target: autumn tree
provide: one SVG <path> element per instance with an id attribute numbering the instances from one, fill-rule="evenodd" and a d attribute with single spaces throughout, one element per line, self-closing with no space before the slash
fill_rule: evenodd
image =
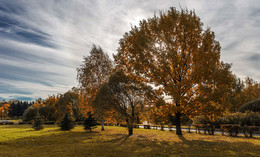
<path id="1" fill-rule="evenodd" d="M 1 119 L 4 118 L 6 118 L 8 116 L 9 108 L 10 110 L 10 105 L 8 103 L 4 103 L 2 106 L 0 103 L 0 111 Z"/>
<path id="2" fill-rule="evenodd" d="M 24 112 L 22 116 L 23 121 L 29 122 L 33 120 L 37 113 L 38 112 L 42 117 L 44 121 L 56 121 L 58 117 L 57 112 L 55 106 L 59 98 L 53 95 L 54 96 L 50 96 L 44 100 L 40 99 L 36 100 L 33 105 L 29 106 Z"/>
<path id="3" fill-rule="evenodd" d="M 152 119 L 155 124 L 159 124 L 161 126 L 161 130 L 163 130 L 163 125 L 167 122 L 168 118 L 168 110 L 167 103 L 162 99 L 158 99 L 156 102 L 154 108 L 153 106 Z"/>
<path id="4" fill-rule="evenodd" d="M 260 98 L 260 83 L 256 81 L 255 81 L 251 78 L 247 77 L 245 80 L 245 88 L 243 90 L 244 99 L 244 103 L 242 103 L 242 104 L 255 100 Z"/>
<path id="5" fill-rule="evenodd" d="M 245 80 L 241 80 L 241 79 L 235 76 L 233 77 L 235 78 L 233 82 L 231 91 L 227 94 L 228 101 L 227 103 L 229 112 L 235 112 L 244 104 L 257 99 L 260 99 L 260 84 L 256 81 L 255 81 L 251 78 L 247 77 Z"/>
<path id="6" fill-rule="evenodd" d="M 59 98 L 58 96 L 52 95 L 53 96 L 48 96 L 48 98 L 47 98 L 43 101 L 44 107 L 39 108 L 39 112 L 43 117 L 44 120 L 49 121 L 56 121 L 58 118 L 57 111 L 55 107 L 56 103 L 58 102 Z"/>
<path id="7" fill-rule="evenodd" d="M 78 108 L 79 106 L 79 111 L 83 116 L 84 118 L 89 112 L 93 113 L 94 111 L 92 106 L 89 102 L 88 104 L 88 100 L 85 93 L 87 92 L 85 91 L 84 90 L 79 88 L 77 92 L 79 96 L 79 104 Z"/>
<path id="8" fill-rule="evenodd" d="M 107 109 L 105 113 L 104 114 L 104 115 L 106 122 L 107 125 L 113 125 L 117 126 L 125 122 L 124 121 L 124 120 L 120 113 L 118 113 L 114 108 L 110 108 L 108 109 Z"/>
<path id="9" fill-rule="evenodd" d="M 36 116 L 37 112 L 41 111 L 40 113 L 41 115 L 45 115 L 49 114 L 43 111 L 45 110 L 42 110 L 43 107 L 44 109 L 46 105 L 41 102 L 43 101 L 34 101 L 36 102 L 25 110 L 22 116 L 22 120 L 25 122 L 31 122 L 33 121 L 35 116 Z M 45 120 L 47 120 L 46 118 Z"/>
<path id="10" fill-rule="evenodd" d="M 136 120 L 136 115 L 140 112 L 138 108 L 143 105 L 144 100 L 142 87 L 141 88 L 137 86 L 128 78 L 120 71 L 118 71 L 111 75 L 108 82 L 106 83 L 102 86 L 97 94 L 96 99 L 99 99 L 99 101 L 104 103 L 108 105 L 121 114 L 121 115 L 127 124 L 129 136 L 133 134 L 133 127 L 134 123 Z"/>
<path id="11" fill-rule="evenodd" d="M 77 70 L 77 77 L 80 87 L 85 91 L 87 102 L 90 104 L 92 104 L 97 92 L 103 83 L 105 83 L 111 73 L 113 66 L 113 64 L 108 55 L 102 51 L 101 47 L 93 46 L 89 56 L 83 58 L 83 64 Z M 96 111 L 100 113 L 101 117 L 102 125 L 101 130 L 104 130 L 104 124 L 103 113 L 104 111 L 102 107 L 97 107 L 96 105 Z"/>
<path id="12" fill-rule="evenodd" d="M 227 95 L 227 103 L 229 112 L 236 112 L 239 107 L 243 101 L 242 91 L 244 88 L 244 82 L 239 78 L 234 75 L 234 79 L 232 85 L 232 87 L 230 91 Z"/>
<path id="13" fill-rule="evenodd" d="M 260 99 L 257 99 L 255 100 L 244 104 L 238 108 L 238 112 L 249 112 L 247 111 L 254 112 L 259 112 L 260 114 Z"/>
<path id="14" fill-rule="evenodd" d="M 83 120 L 83 117 L 81 111 L 80 113 L 79 104 L 79 97 L 78 93 L 72 90 L 69 90 L 69 91 L 59 96 L 59 99 L 55 105 L 55 107 L 57 111 L 58 117 L 62 117 L 64 113 L 68 112 L 69 113 L 72 115 L 76 122 L 77 121 Z"/>
<path id="15" fill-rule="evenodd" d="M 167 109 L 170 114 L 175 115 L 176 123 L 176 134 L 181 135 L 181 115 L 195 116 L 200 111 L 202 112 L 222 108 L 221 102 L 226 98 L 222 97 L 230 87 L 232 76 L 230 70 L 230 65 L 220 61 L 220 52 L 221 48 L 219 42 L 215 40 L 214 32 L 209 29 L 203 30 L 201 21 L 197 15 L 192 11 L 184 10 L 178 11 L 174 8 L 170 8 L 167 12 L 160 12 L 160 14 L 146 20 L 140 21 L 139 26 L 132 27 L 131 31 L 125 34 L 119 43 L 118 54 L 114 56 L 117 67 L 121 69 L 126 73 L 128 77 L 135 79 L 140 82 L 145 82 L 155 87 L 161 96 L 168 96 L 171 100 L 167 102 Z M 207 108 L 207 110 L 202 109 Z"/>

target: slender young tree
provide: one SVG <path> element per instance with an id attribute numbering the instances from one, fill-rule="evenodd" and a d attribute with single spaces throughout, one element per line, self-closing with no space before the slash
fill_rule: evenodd
<path id="1" fill-rule="evenodd" d="M 220 114 L 223 109 L 222 101 L 225 101 L 225 94 L 230 87 L 233 78 L 230 71 L 230 65 L 220 61 L 220 52 L 221 48 L 219 42 L 215 40 L 214 32 L 209 29 L 203 30 L 200 18 L 192 11 L 184 10 L 178 11 L 174 8 L 170 8 L 167 12 L 160 12 L 159 16 L 155 15 L 154 17 L 141 21 L 138 27 L 132 27 L 131 31 L 125 34 L 120 41 L 120 46 L 118 49 L 118 54 L 114 56 L 117 67 L 121 69 L 131 78 L 135 79 L 140 82 L 145 82 L 156 87 L 161 92 L 157 92 L 162 96 L 167 96 L 171 98 L 166 104 L 170 114 L 175 115 L 176 123 L 176 134 L 181 135 L 181 116 L 184 115 L 192 116 L 197 114 L 198 112 L 213 113 L 212 115 Z"/>
<path id="2" fill-rule="evenodd" d="M 98 47 L 94 45 L 91 51 L 89 56 L 83 58 L 84 60 L 82 65 L 77 70 L 77 78 L 81 88 L 85 90 L 86 97 L 89 104 L 93 104 L 94 103 L 92 103 L 98 91 L 102 84 L 106 82 L 112 71 L 113 65 L 112 61 L 106 53 L 105 54 L 101 48 L 102 47 Z M 104 128 L 104 123 L 103 114 L 104 110 L 100 107 L 95 106 L 95 103 L 94 106 L 96 110 L 101 116 L 102 125 L 101 129 L 103 132 Z"/>
<path id="3" fill-rule="evenodd" d="M 139 111 L 140 112 L 139 108 L 144 104 L 143 89 L 137 86 L 128 78 L 122 72 L 118 71 L 111 75 L 108 82 L 106 83 L 102 86 L 97 94 L 96 99 L 97 99 L 101 102 L 105 103 L 106 105 L 111 107 L 116 111 L 121 114 L 121 115 L 125 120 L 127 124 L 129 136 L 133 134 L 133 127 L 134 123 L 136 120 L 136 114 L 137 116 Z"/>

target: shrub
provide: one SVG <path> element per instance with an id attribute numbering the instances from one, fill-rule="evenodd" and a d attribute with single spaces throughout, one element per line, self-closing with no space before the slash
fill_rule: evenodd
<path id="1" fill-rule="evenodd" d="M 34 130 L 39 130 L 43 129 L 43 122 L 42 117 L 39 113 L 38 111 L 36 115 L 34 118 L 33 127 L 32 128 L 36 129 Z"/>
<path id="2" fill-rule="evenodd" d="M 241 118 L 242 114 L 239 112 L 235 113 L 226 114 L 222 119 L 222 121 L 221 128 L 222 134 L 223 136 L 225 131 L 226 132 L 231 136 L 232 136 L 236 137 L 241 127 Z"/>
<path id="3" fill-rule="evenodd" d="M 221 126 L 221 130 L 223 131 L 222 134 L 223 136 L 224 131 L 229 133 L 230 136 L 235 136 L 236 137 L 238 135 L 239 129 L 242 127 L 238 124 L 224 124 L 222 125 Z"/>
<path id="4" fill-rule="evenodd" d="M 29 122 L 33 121 L 34 117 L 35 117 L 37 112 L 37 108 L 33 107 L 35 106 L 31 106 L 29 107 L 25 110 L 23 114 L 22 119 L 24 122 Z"/>
<path id="5" fill-rule="evenodd" d="M 244 125 L 250 126 L 248 125 L 255 126 L 260 126 L 260 113 L 254 112 L 247 112 L 243 113 L 237 112 L 236 113 L 232 113 L 225 115 L 222 119 L 222 124 L 240 124 L 242 126 L 246 126 Z"/>
<path id="6" fill-rule="evenodd" d="M 193 124 L 209 124 L 210 122 L 211 121 L 207 118 L 206 118 L 202 115 L 198 116 L 197 116 L 193 118 Z"/>
<path id="7" fill-rule="evenodd" d="M 61 129 L 62 130 L 67 131 L 65 130 L 70 130 L 74 128 L 74 123 L 72 119 L 70 114 L 68 113 L 66 113 L 61 120 L 59 125 Z"/>
<path id="8" fill-rule="evenodd" d="M 214 135 L 215 128 L 214 123 L 215 122 L 211 122 L 208 118 L 205 118 L 205 117 L 201 115 L 199 116 L 194 117 L 193 122 L 193 124 L 196 128 L 196 133 L 199 132 L 200 134 L 200 130 L 204 130 L 205 135 L 208 131 L 208 134 L 213 135 Z"/>
<path id="9" fill-rule="evenodd" d="M 44 106 L 38 107 L 32 106 L 28 107 L 24 112 L 22 118 L 23 121 L 25 122 L 29 122 L 34 120 L 34 116 L 35 117 L 37 112 L 39 112 L 46 121 L 56 121 L 57 117 L 53 108 L 54 107 L 48 106 L 50 105 L 46 105 Z"/>
<path id="10" fill-rule="evenodd" d="M 240 120 L 241 113 L 238 112 L 234 113 L 226 114 L 222 119 L 222 124 L 240 124 L 241 121 Z"/>
<path id="11" fill-rule="evenodd" d="M 243 132 L 246 138 L 247 136 L 248 138 L 248 133 L 251 139 L 253 137 L 253 133 L 254 131 L 258 131 L 259 129 L 259 127 L 257 126 L 243 126 Z"/>
<path id="12" fill-rule="evenodd" d="M 58 118 L 56 112 L 55 114 L 55 109 L 50 105 L 47 105 L 39 107 L 39 113 L 43 116 L 45 120 L 50 121 L 56 121 Z"/>
<path id="13" fill-rule="evenodd" d="M 94 117 L 91 113 L 88 113 L 88 117 L 84 119 L 83 126 L 84 124 L 84 129 L 86 130 L 90 130 L 90 131 L 95 127 L 97 126 L 97 122 Z"/>
<path id="14" fill-rule="evenodd" d="M 260 99 L 259 99 L 246 103 L 243 105 L 239 107 L 238 112 L 243 112 L 243 113 L 247 111 L 258 112 L 260 112 Z"/>

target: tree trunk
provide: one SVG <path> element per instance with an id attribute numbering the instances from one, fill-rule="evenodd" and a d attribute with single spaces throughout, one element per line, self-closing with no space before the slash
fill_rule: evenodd
<path id="1" fill-rule="evenodd" d="M 103 114 L 102 114 L 101 127 L 101 131 L 104 131 L 104 123 Z"/>
<path id="2" fill-rule="evenodd" d="M 131 114 L 131 118 L 130 116 L 128 127 L 129 135 L 133 135 L 133 127 L 135 116 L 135 107 L 133 103 L 131 103 L 132 113 Z"/>
<path id="3" fill-rule="evenodd" d="M 249 134 L 250 132 L 250 138 L 254 137 L 253 136 L 253 131 L 250 130 Z"/>
<path id="4" fill-rule="evenodd" d="M 188 126 L 188 133 L 191 133 L 190 129 L 191 129 L 190 123 Z M 197 134 L 197 131 L 196 132 Z"/>
<path id="5" fill-rule="evenodd" d="M 178 111 L 177 110 L 175 117 L 176 115 L 176 134 L 178 135 L 182 135 L 181 126 L 181 120 L 180 122 L 181 118 L 180 120 L 181 116 L 181 113 Z"/>
<path id="6" fill-rule="evenodd" d="M 128 125 L 128 135 L 133 135 L 133 123 L 129 122 Z M 131 120 L 130 119 L 130 121 L 131 121 Z"/>
<path id="7" fill-rule="evenodd" d="M 161 129 L 163 132 L 164 128 L 164 125 L 162 123 L 161 125 Z"/>
<path id="8" fill-rule="evenodd" d="M 133 124 L 131 120 L 125 119 L 127 124 L 128 131 L 128 135 L 133 135 Z"/>
<path id="9" fill-rule="evenodd" d="M 133 127 L 128 127 L 128 130 L 129 134 L 127 135 L 133 135 Z"/>
<path id="10" fill-rule="evenodd" d="M 211 135 L 215 135 L 214 134 L 215 129 L 213 124 L 211 124 Z"/>

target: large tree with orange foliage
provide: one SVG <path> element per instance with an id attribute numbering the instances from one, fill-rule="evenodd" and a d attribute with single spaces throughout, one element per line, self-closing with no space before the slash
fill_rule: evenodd
<path id="1" fill-rule="evenodd" d="M 233 78 L 230 71 L 230 65 L 220 61 L 220 52 L 221 48 L 219 42 L 215 40 L 215 35 L 209 28 L 204 31 L 199 17 L 192 11 L 184 10 L 178 11 L 174 8 L 170 8 L 167 12 L 160 12 L 159 16 L 155 16 L 146 20 L 141 21 L 138 27 L 132 27 L 131 31 L 125 34 L 120 41 L 120 46 L 118 49 L 118 53 L 115 57 L 116 66 L 121 69 L 131 78 L 141 82 L 146 82 L 157 87 L 161 96 L 169 96 L 171 100 L 167 102 L 167 107 L 170 114 L 175 115 L 176 123 L 176 134 L 182 135 L 180 121 L 182 115 L 194 115 L 201 111 L 222 111 L 222 102 L 225 101 L 223 97 L 230 87 Z"/>

